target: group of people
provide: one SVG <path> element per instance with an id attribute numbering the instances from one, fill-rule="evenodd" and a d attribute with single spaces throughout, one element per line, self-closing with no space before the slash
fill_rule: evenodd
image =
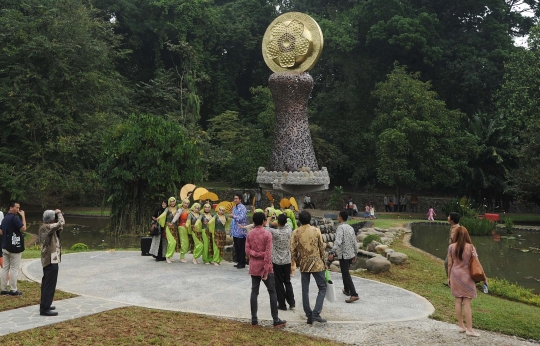
<path id="1" fill-rule="evenodd" d="M 400 195 L 399 199 L 394 195 L 391 199 L 385 194 L 383 201 L 385 208 L 385 212 L 407 212 L 407 206 L 409 202 L 408 198 L 406 194 Z M 410 202 L 410 211 L 413 212 L 417 212 L 418 198 L 416 194 L 412 194 Z"/>
<path id="2" fill-rule="evenodd" d="M 41 246 L 41 262 L 43 270 L 43 274 L 41 286 L 41 297 L 39 309 L 41 316 L 54 316 L 58 315 L 55 306 L 52 305 L 57 282 L 58 272 L 59 268 L 58 265 L 61 261 L 61 248 L 60 235 L 63 229 L 65 222 L 62 212 L 58 209 L 54 210 L 46 210 L 43 214 L 42 223 L 39 228 L 38 233 L 38 240 Z M 2 267 L 2 272 L 0 276 L 0 295 L 5 296 L 20 296 L 24 293 L 18 290 L 17 283 L 18 276 L 22 252 L 24 251 L 24 237 L 27 227 L 25 213 L 22 209 L 21 211 L 19 202 L 12 201 L 9 205 L 9 210 L 6 216 L 1 218 L 0 227 L 0 242 L 2 246 L 2 251 L 0 255 L 0 267 Z M 7 289 L 9 283 L 10 290 Z"/>

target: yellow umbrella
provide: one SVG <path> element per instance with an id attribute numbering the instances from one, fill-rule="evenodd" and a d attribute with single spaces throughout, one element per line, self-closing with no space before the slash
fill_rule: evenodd
<path id="1" fill-rule="evenodd" d="M 284 209 L 289 208 L 291 205 L 290 201 L 286 198 L 282 198 L 284 199 L 281 199 L 280 203 L 279 203 L 281 208 Z"/>
<path id="2" fill-rule="evenodd" d="M 180 199 L 182 200 L 186 199 L 189 192 L 193 192 L 196 188 L 197 187 L 193 184 L 187 184 L 183 186 L 180 191 Z"/>
<path id="3" fill-rule="evenodd" d="M 193 193 L 193 199 L 194 201 L 198 201 L 201 200 L 201 196 L 209 192 L 208 190 L 202 187 L 199 187 L 195 189 Z"/>
<path id="4" fill-rule="evenodd" d="M 216 206 L 215 211 L 217 212 L 220 207 L 222 206 L 225 208 L 225 212 L 227 213 L 231 213 L 234 207 L 234 202 L 224 201 L 222 201 Z"/>
<path id="5" fill-rule="evenodd" d="M 209 200 L 215 202 L 219 200 L 219 198 L 216 193 L 211 192 L 207 192 L 200 196 L 200 200 Z"/>
<path id="6" fill-rule="evenodd" d="M 289 200 L 291 205 L 294 207 L 295 211 L 299 212 L 298 204 L 297 203 L 294 197 L 291 197 Z"/>

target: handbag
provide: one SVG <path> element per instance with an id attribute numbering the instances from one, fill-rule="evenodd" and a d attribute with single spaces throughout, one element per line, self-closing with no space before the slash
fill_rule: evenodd
<path id="1" fill-rule="evenodd" d="M 154 236 L 158 236 L 162 234 L 161 227 L 158 223 L 156 223 L 152 225 L 149 235 L 153 237 Z"/>
<path id="2" fill-rule="evenodd" d="M 336 295 L 335 287 L 331 279 L 330 274 L 328 270 L 325 271 L 325 276 L 327 287 L 325 298 L 329 301 L 331 302 L 335 302 L 337 298 Z"/>
<path id="3" fill-rule="evenodd" d="M 470 275 L 472 279 L 476 282 L 485 281 L 486 277 L 483 269 L 476 253 L 476 249 L 474 248 L 473 247 L 473 251 L 469 265 Z"/>

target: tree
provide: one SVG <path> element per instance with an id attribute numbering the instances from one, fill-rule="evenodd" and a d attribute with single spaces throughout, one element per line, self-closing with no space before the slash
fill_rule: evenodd
<path id="1" fill-rule="evenodd" d="M 451 186 L 459 182 L 470 158 L 474 156 L 474 138 L 469 134 L 459 130 L 460 121 L 465 115 L 457 111 L 448 110 L 428 83 L 420 82 L 418 73 L 410 74 L 400 64 L 395 64 L 394 69 L 384 82 L 379 83 L 373 95 L 377 101 L 376 116 L 372 128 L 373 135 L 376 139 L 377 161 L 377 177 L 383 183 L 390 186 L 395 186 L 398 191 L 403 186 L 413 186 L 419 189 L 427 189 L 437 187 Z"/>
<path id="2" fill-rule="evenodd" d="M 523 198 L 535 201 L 536 203 L 540 203 L 540 174 L 537 173 L 540 172 L 540 124 L 536 123 L 523 135 L 523 144 L 520 149 L 518 156 L 519 160 L 519 168 L 512 172 L 513 180 L 513 186 L 518 195 Z"/>
<path id="3" fill-rule="evenodd" d="M 101 198 L 98 180 L 94 170 L 96 164 L 103 131 L 118 119 L 117 114 L 122 114 L 128 93 L 120 76 L 115 70 L 115 62 L 125 53 L 118 49 L 120 38 L 113 33 L 111 23 L 101 19 L 97 11 L 86 8 L 81 1 L 56 0 L 11 0 L 2 2 L 0 14 L 0 26 L 2 30 L 0 37 L 0 127 L 2 131 L 0 151 L 0 160 L 3 168 L 0 173 L 0 189 L 4 196 L 35 202 L 44 205 L 53 203 L 58 205 L 67 200 L 72 202 L 91 201 L 97 204 Z"/>
<path id="4" fill-rule="evenodd" d="M 146 231 L 147 221 L 158 198 L 162 199 L 169 196 L 176 196 L 182 183 L 198 181 L 202 178 L 202 172 L 200 168 L 200 161 L 202 153 L 197 145 L 196 140 L 190 137 L 186 129 L 173 119 L 166 120 L 159 116 L 147 115 L 142 114 L 138 115 L 132 114 L 122 123 L 111 129 L 106 135 L 98 171 L 108 198 L 107 202 L 111 204 L 111 220 L 110 229 L 117 235 L 132 232 L 140 233 Z"/>

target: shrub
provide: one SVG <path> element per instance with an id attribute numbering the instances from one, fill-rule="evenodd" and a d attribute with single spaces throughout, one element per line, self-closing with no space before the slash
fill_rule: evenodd
<path id="1" fill-rule="evenodd" d="M 460 200 L 456 198 L 449 201 L 443 205 L 442 210 L 447 217 L 451 212 L 455 212 L 459 214 L 463 217 L 468 217 L 475 218 L 479 213 L 476 208 L 476 204 L 472 199 L 465 205 L 460 205 Z"/>
<path id="2" fill-rule="evenodd" d="M 71 251 L 77 252 L 78 251 L 88 251 L 89 249 L 87 245 L 83 243 L 76 243 L 71 247 Z"/>
<path id="3" fill-rule="evenodd" d="M 382 241 L 379 235 L 375 234 L 369 234 L 363 241 L 363 248 L 366 248 L 368 244 L 369 244 L 374 240 L 380 243 L 382 243 Z"/>
<path id="4" fill-rule="evenodd" d="M 489 221 L 491 220 L 466 217 L 462 217 L 460 220 L 460 224 L 465 227 L 468 231 L 470 235 L 490 235 L 493 230 L 494 230 L 496 226 L 493 222 Z"/>
<path id="5" fill-rule="evenodd" d="M 540 296 L 533 293 L 533 289 L 528 289 L 513 283 L 512 283 L 505 279 L 489 279 L 489 292 L 494 295 L 506 298 L 507 299 L 524 303 L 526 304 L 540 307 Z"/>
<path id="6" fill-rule="evenodd" d="M 506 233 L 511 234 L 513 233 L 514 223 L 512 219 L 511 218 L 508 218 L 504 219 L 504 220 L 506 231 Z"/>

